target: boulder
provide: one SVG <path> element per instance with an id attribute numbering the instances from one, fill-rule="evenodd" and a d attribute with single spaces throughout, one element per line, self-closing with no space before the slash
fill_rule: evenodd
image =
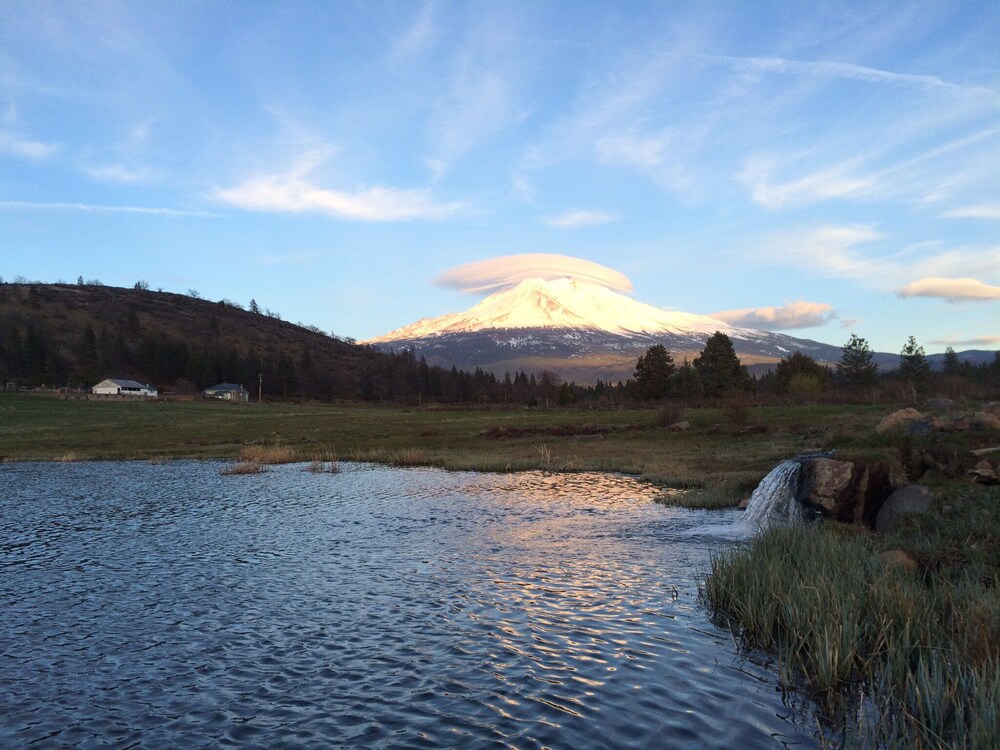
<path id="1" fill-rule="evenodd" d="M 900 516 L 909 513 L 925 513 L 930 507 L 933 497 L 931 493 L 927 488 L 916 485 L 907 485 L 891 494 L 882 505 L 875 518 L 874 527 L 876 532 L 884 534 L 890 531 Z"/>
<path id="2" fill-rule="evenodd" d="M 1000 418 L 989 411 L 984 410 L 979 412 L 972 417 L 972 427 L 976 429 L 1000 431 Z"/>
<path id="3" fill-rule="evenodd" d="M 967 472 L 967 475 L 971 477 L 973 481 L 981 484 L 992 485 L 1000 484 L 1000 477 L 988 460 L 983 459 L 972 469 Z"/>
<path id="4" fill-rule="evenodd" d="M 907 423 L 920 420 L 924 418 L 920 412 L 913 408 L 907 408 L 892 413 L 884 418 L 875 429 L 879 433 L 883 433 L 898 428 Z"/>
<path id="5" fill-rule="evenodd" d="M 878 554 L 887 567 L 900 567 L 907 570 L 916 570 L 918 566 L 915 560 L 902 550 L 894 549 L 895 550 L 884 551 Z"/>
<path id="6" fill-rule="evenodd" d="M 814 458 L 801 462 L 801 468 L 798 500 L 806 505 L 822 512 L 827 515 L 838 517 L 842 515 L 848 506 L 852 504 L 852 492 L 855 476 L 855 468 L 853 463 L 826 458 Z"/>
<path id="7" fill-rule="evenodd" d="M 689 421 L 681 421 L 671 424 L 665 428 L 670 431 L 685 431 L 689 429 L 691 425 Z"/>

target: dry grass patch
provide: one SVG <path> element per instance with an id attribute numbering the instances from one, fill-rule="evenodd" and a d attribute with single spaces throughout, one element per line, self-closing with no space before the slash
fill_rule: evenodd
<path id="1" fill-rule="evenodd" d="M 300 460 L 297 451 L 290 446 L 272 445 L 250 445 L 243 448 L 240 452 L 240 461 L 267 465 L 273 465 L 291 463 Z"/>
<path id="2" fill-rule="evenodd" d="M 54 457 L 52 461 L 59 462 L 76 462 L 80 460 L 80 456 L 76 452 L 70 451 Z"/>
<path id="3" fill-rule="evenodd" d="M 236 463 L 225 466 L 220 472 L 221 475 L 236 475 L 259 474 L 268 471 L 265 465 L 252 461 L 241 461 Z"/>

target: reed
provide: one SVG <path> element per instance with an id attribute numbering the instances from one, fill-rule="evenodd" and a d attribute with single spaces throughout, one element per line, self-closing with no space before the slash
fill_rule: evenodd
<path id="1" fill-rule="evenodd" d="M 241 449 L 239 457 L 242 462 L 250 462 L 260 464 L 273 465 L 297 462 L 300 458 L 296 450 L 290 446 L 276 445 L 266 445 L 260 444 L 246 446 Z"/>
<path id="2" fill-rule="evenodd" d="M 846 714 L 845 696 L 867 685 L 869 706 L 877 707 L 877 719 L 863 725 L 864 746 L 894 746 L 907 737 L 911 747 L 979 747 L 983 737 L 1000 737 L 998 692 L 1000 688 L 1000 606 L 994 580 L 968 571 L 955 579 L 936 573 L 921 575 L 883 562 L 874 539 L 862 534 L 844 535 L 824 527 L 810 529 L 775 528 L 757 536 L 747 545 L 713 556 L 701 594 L 720 624 L 730 628 L 745 646 L 777 652 L 781 665 L 781 677 L 787 686 L 800 686 L 817 698 L 829 715 Z"/>
<path id="3" fill-rule="evenodd" d="M 220 475 L 238 475 L 259 474 L 268 471 L 266 466 L 254 461 L 241 461 L 236 463 L 226 465 L 220 471 Z"/>
<path id="4" fill-rule="evenodd" d="M 328 473 L 335 474 L 340 472 L 340 468 L 336 452 L 331 448 L 325 446 L 322 450 L 314 454 L 310 462 L 304 470 L 314 473 Z"/>
<path id="5" fill-rule="evenodd" d="M 56 456 L 52 458 L 54 462 L 76 462 L 80 460 L 79 455 L 73 451 L 69 451 Z"/>

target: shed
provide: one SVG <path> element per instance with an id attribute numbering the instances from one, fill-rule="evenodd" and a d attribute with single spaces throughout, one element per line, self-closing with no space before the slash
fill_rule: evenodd
<path id="1" fill-rule="evenodd" d="M 106 379 L 91 388 L 91 392 L 96 395 L 117 396 L 124 396 L 148 398 L 155 398 L 158 394 L 156 389 L 147 384 L 142 384 L 134 380 L 120 379 Z"/>

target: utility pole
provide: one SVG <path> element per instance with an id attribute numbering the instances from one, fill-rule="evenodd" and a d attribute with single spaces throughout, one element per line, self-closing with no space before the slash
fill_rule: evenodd
<path id="1" fill-rule="evenodd" d="M 259 373 L 258 392 L 258 404 L 262 404 L 262 373 Z"/>

